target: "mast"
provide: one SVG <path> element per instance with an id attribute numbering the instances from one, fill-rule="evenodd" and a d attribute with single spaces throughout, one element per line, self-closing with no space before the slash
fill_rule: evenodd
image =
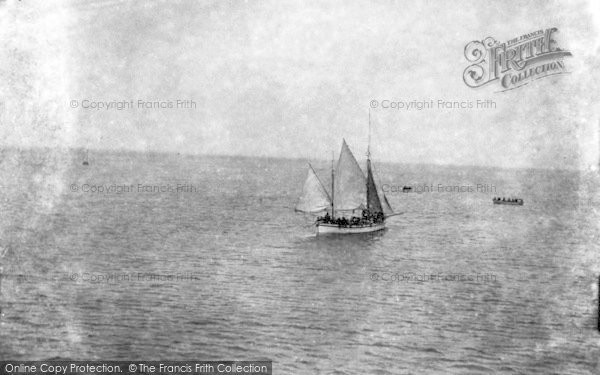
<path id="1" fill-rule="evenodd" d="M 371 133 L 371 122 L 370 107 L 369 110 L 369 125 L 368 140 L 367 157 L 367 161 L 368 173 L 370 173 L 370 153 Z M 370 211 L 370 206 L 369 199 L 367 199 L 367 210 Z M 367 178 L 367 193 L 369 190 L 369 183 Z"/>
<path id="2" fill-rule="evenodd" d="M 369 161 L 370 159 L 370 152 L 371 134 L 371 122 L 370 107 L 369 109 L 369 124 L 368 141 L 367 158 Z"/>
<path id="3" fill-rule="evenodd" d="M 331 192 L 332 192 L 331 196 L 331 200 L 332 218 L 333 220 L 335 218 L 334 203 L 334 193 L 335 195 L 334 188 L 334 153 L 332 150 L 331 174 L 331 181 L 332 187 Z"/>

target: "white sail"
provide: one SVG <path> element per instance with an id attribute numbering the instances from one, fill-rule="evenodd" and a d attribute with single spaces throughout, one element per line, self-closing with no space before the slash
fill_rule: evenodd
<path id="1" fill-rule="evenodd" d="M 302 194 L 295 208 L 298 211 L 310 213 L 317 213 L 325 211 L 331 207 L 331 200 L 327 192 L 310 164 L 309 165 L 308 175 L 303 188 Z"/>
<path id="2" fill-rule="evenodd" d="M 338 211 L 350 211 L 358 209 L 362 207 L 366 207 L 366 179 L 358 163 L 344 140 L 343 143 L 335 174 L 334 187 L 334 208 L 337 216 L 343 216 L 343 212 L 338 215 Z"/>

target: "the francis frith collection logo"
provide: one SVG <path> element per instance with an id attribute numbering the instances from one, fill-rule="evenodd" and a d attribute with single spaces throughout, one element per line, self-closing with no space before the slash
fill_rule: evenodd
<path id="1" fill-rule="evenodd" d="M 501 87 L 500 91 L 506 91 L 520 87 L 538 79 L 558 74 L 568 73 L 565 66 L 564 57 L 572 56 L 570 52 L 559 48 L 557 42 L 553 39 L 553 35 L 558 32 L 558 28 L 551 28 L 544 30 L 539 30 L 510 40 L 504 43 L 500 43 L 490 36 L 480 41 L 473 41 L 467 44 L 464 51 L 465 58 L 472 64 L 466 68 L 463 74 L 463 80 L 469 87 L 476 88 L 493 82 L 497 80 Z"/>

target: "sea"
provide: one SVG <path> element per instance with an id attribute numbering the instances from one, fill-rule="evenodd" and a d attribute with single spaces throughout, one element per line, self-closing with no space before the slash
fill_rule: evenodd
<path id="1" fill-rule="evenodd" d="M 580 171 L 376 163 L 377 175 L 397 216 L 388 218 L 386 231 L 361 235 L 315 236 L 314 217 L 293 211 L 307 172 L 306 160 L 100 151 L 89 151 L 89 165 L 83 166 L 83 150 L 5 149 L 0 152 L 0 310 L 0 358 L 8 360 L 271 360 L 276 374 L 600 374 L 600 333 L 598 329 L 598 287 L 600 272 L 600 200 L 598 172 Z M 524 206 L 493 205 L 494 196 L 523 198 Z M 328 162 L 312 161 L 318 174 L 327 182 Z M 403 186 L 412 186 L 411 192 L 401 192 Z"/>

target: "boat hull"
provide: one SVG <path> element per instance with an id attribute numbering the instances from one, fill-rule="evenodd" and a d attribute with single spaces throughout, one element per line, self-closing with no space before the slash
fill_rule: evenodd
<path id="1" fill-rule="evenodd" d="M 497 201 L 492 202 L 495 204 L 502 205 L 517 205 L 522 206 L 523 204 L 523 202 L 513 202 Z"/>
<path id="2" fill-rule="evenodd" d="M 360 226 L 348 226 L 346 227 L 335 224 L 328 224 L 318 223 L 317 226 L 317 235 L 326 234 L 351 234 L 366 233 L 373 232 L 385 229 L 385 223 L 375 223 L 370 225 Z"/>

